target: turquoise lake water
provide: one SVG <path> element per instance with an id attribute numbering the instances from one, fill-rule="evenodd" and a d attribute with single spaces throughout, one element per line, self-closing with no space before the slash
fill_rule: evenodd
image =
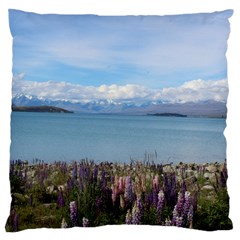
<path id="1" fill-rule="evenodd" d="M 225 119 L 209 118 L 194 118 L 141 116 L 107 115 L 81 114 L 39 113 L 12 112 L 11 123 L 11 147 L 10 154 L 11 160 L 21 159 L 31 161 L 35 158 L 43 160 L 46 162 L 79 160 L 83 158 L 93 159 L 96 162 L 104 161 L 121 162 L 130 162 L 130 159 L 139 160 L 148 159 L 163 163 L 195 162 L 199 163 L 208 162 L 223 162 L 226 157 L 226 142 L 223 133 L 226 126 Z"/>

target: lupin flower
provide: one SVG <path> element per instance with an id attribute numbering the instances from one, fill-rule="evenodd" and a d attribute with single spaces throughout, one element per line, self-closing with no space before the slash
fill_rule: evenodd
<path id="1" fill-rule="evenodd" d="M 98 173 L 98 166 L 96 165 L 94 167 L 93 176 L 93 180 L 96 184 L 97 181 Z"/>
<path id="2" fill-rule="evenodd" d="M 87 218 L 83 217 L 82 222 L 82 226 L 85 227 L 89 227 L 89 220 Z"/>
<path id="3" fill-rule="evenodd" d="M 171 225 L 175 226 L 176 224 L 176 220 L 179 214 L 178 215 L 177 206 L 176 204 L 173 211 L 173 217 L 172 218 Z"/>
<path id="4" fill-rule="evenodd" d="M 189 228 L 192 228 L 193 214 L 193 206 L 191 205 L 187 215 L 187 223 L 189 223 Z"/>
<path id="5" fill-rule="evenodd" d="M 76 201 L 72 201 L 71 203 L 70 201 L 70 215 L 71 221 L 73 226 L 77 226 L 78 224 L 78 216 L 77 203 Z"/>
<path id="6" fill-rule="evenodd" d="M 64 207 L 64 201 L 62 188 L 60 186 L 60 190 L 58 195 L 57 204 L 58 208 Z"/>
<path id="7" fill-rule="evenodd" d="M 106 186 L 106 180 L 105 173 L 104 169 L 102 169 L 101 178 L 101 183 L 100 183 L 102 188 L 105 188 Z"/>
<path id="8" fill-rule="evenodd" d="M 154 189 L 159 190 L 159 175 L 155 175 L 155 178 L 154 176 L 152 184 Z"/>
<path id="9" fill-rule="evenodd" d="M 158 194 L 158 201 L 157 205 L 156 218 L 157 224 L 160 224 L 161 222 L 161 214 L 164 206 L 165 200 L 164 193 L 161 189 Z"/>
<path id="10" fill-rule="evenodd" d="M 15 210 L 12 210 L 11 214 L 12 228 L 14 232 L 17 232 L 19 227 L 19 219 L 18 215 Z"/>
<path id="11" fill-rule="evenodd" d="M 186 191 L 184 197 L 183 214 L 182 212 L 183 216 L 187 216 L 188 213 L 190 208 L 191 204 L 190 192 L 188 191 Z"/>
<path id="12" fill-rule="evenodd" d="M 172 225 L 175 226 L 176 226 L 178 220 L 178 225 L 179 223 L 179 216 L 180 218 L 183 214 L 184 198 L 183 194 L 181 193 L 183 192 L 179 192 L 177 204 L 175 206 L 173 212 Z M 181 220 L 182 222 L 182 219 Z"/>
<path id="13" fill-rule="evenodd" d="M 119 192 L 121 193 L 124 193 L 125 189 L 125 181 L 123 180 L 126 180 L 122 177 L 120 177 L 119 180 L 119 186 L 118 184 L 119 188 Z"/>
<path id="14" fill-rule="evenodd" d="M 182 227 L 183 222 L 182 219 L 183 221 L 182 217 L 176 217 L 176 226 L 178 227 Z"/>
<path id="15" fill-rule="evenodd" d="M 113 205 L 115 203 L 117 196 L 117 191 L 115 186 L 113 185 L 111 186 L 112 194 L 112 199 Z"/>
<path id="16" fill-rule="evenodd" d="M 63 218 L 61 224 L 61 228 L 67 228 L 67 223 L 65 219 L 66 218 Z"/>
<path id="17" fill-rule="evenodd" d="M 142 223 L 143 215 L 143 207 L 141 197 L 141 195 L 139 195 L 138 194 L 137 199 L 132 210 L 132 224 L 140 224 Z"/>
<path id="18" fill-rule="evenodd" d="M 146 194 L 145 197 L 146 208 L 148 208 L 149 209 L 151 204 L 153 203 L 153 195 L 151 191 L 150 193 Z"/>
<path id="19" fill-rule="evenodd" d="M 128 209 L 125 219 L 125 223 L 128 224 L 132 224 L 132 217 L 130 209 Z"/>
<path id="20" fill-rule="evenodd" d="M 126 178 L 126 182 L 125 193 L 124 195 L 127 201 L 131 202 L 133 199 L 132 183 L 132 179 L 131 176 L 127 176 Z"/>

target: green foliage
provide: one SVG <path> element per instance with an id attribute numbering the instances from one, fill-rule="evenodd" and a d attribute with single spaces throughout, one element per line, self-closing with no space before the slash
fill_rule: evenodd
<path id="1" fill-rule="evenodd" d="M 199 186 L 203 186 L 205 184 L 206 180 L 202 175 L 201 175 L 197 177 L 197 183 Z"/>
<path id="2" fill-rule="evenodd" d="M 10 176 L 11 192 L 14 193 L 24 193 L 25 187 L 24 189 L 25 181 L 21 177 L 15 174 L 11 175 Z"/>
<path id="3" fill-rule="evenodd" d="M 229 200 L 228 195 L 226 189 L 222 189 L 224 190 L 219 191 L 215 200 L 214 201 L 210 200 L 202 200 L 194 216 L 194 220 L 193 221 L 194 223 L 193 228 L 210 231 L 217 230 L 227 230 L 232 229 L 232 223 L 230 219 L 228 218 L 229 210 Z"/>

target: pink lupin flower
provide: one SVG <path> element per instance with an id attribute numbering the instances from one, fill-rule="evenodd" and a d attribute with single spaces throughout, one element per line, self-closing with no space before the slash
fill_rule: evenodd
<path id="1" fill-rule="evenodd" d="M 119 188 L 119 192 L 122 193 L 125 191 L 125 182 L 124 177 L 120 177 L 119 180 L 119 185 L 118 183 Z"/>
<path id="2" fill-rule="evenodd" d="M 119 179 L 117 175 L 115 175 L 114 178 L 114 183 L 115 187 L 119 188 Z"/>
<path id="3" fill-rule="evenodd" d="M 111 186 L 112 194 L 112 199 L 113 205 L 115 203 L 117 195 L 116 189 L 114 185 Z"/>

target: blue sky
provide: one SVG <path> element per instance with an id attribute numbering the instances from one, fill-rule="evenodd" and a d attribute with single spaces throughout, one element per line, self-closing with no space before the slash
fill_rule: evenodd
<path id="1" fill-rule="evenodd" d="M 228 19 L 232 14 L 231 10 L 207 14 L 200 14 L 168 16 L 132 16 L 118 17 L 87 15 L 42 15 L 14 10 L 10 10 L 9 15 L 11 32 L 13 37 L 13 71 L 14 79 L 22 82 L 13 81 L 13 93 L 23 93 L 41 95 L 47 97 L 64 97 L 64 84 L 69 88 L 68 99 L 75 88 L 81 88 L 78 93 L 79 95 L 87 89 L 94 89 L 89 95 L 89 99 L 94 98 L 92 92 L 106 89 L 106 96 L 111 97 L 110 91 L 118 90 L 122 87 L 131 86 L 123 91 L 137 91 L 142 88 L 148 91 L 147 98 L 154 92 L 172 89 L 178 89 L 186 86 L 187 82 L 196 83 L 202 81 L 208 89 L 209 85 L 217 86 L 218 81 L 227 80 L 227 68 L 225 55 L 227 48 L 227 41 L 230 30 Z M 125 98 L 135 98 L 134 94 L 124 94 Z M 51 93 L 53 87 L 56 92 L 58 87 L 61 94 Z M 121 99 L 119 91 L 113 96 L 117 96 Z M 133 90 L 132 86 L 138 86 Z M 78 98 L 76 93 L 74 99 Z M 224 88 L 226 92 L 226 84 Z M 97 94 L 95 98 L 99 98 Z"/>

